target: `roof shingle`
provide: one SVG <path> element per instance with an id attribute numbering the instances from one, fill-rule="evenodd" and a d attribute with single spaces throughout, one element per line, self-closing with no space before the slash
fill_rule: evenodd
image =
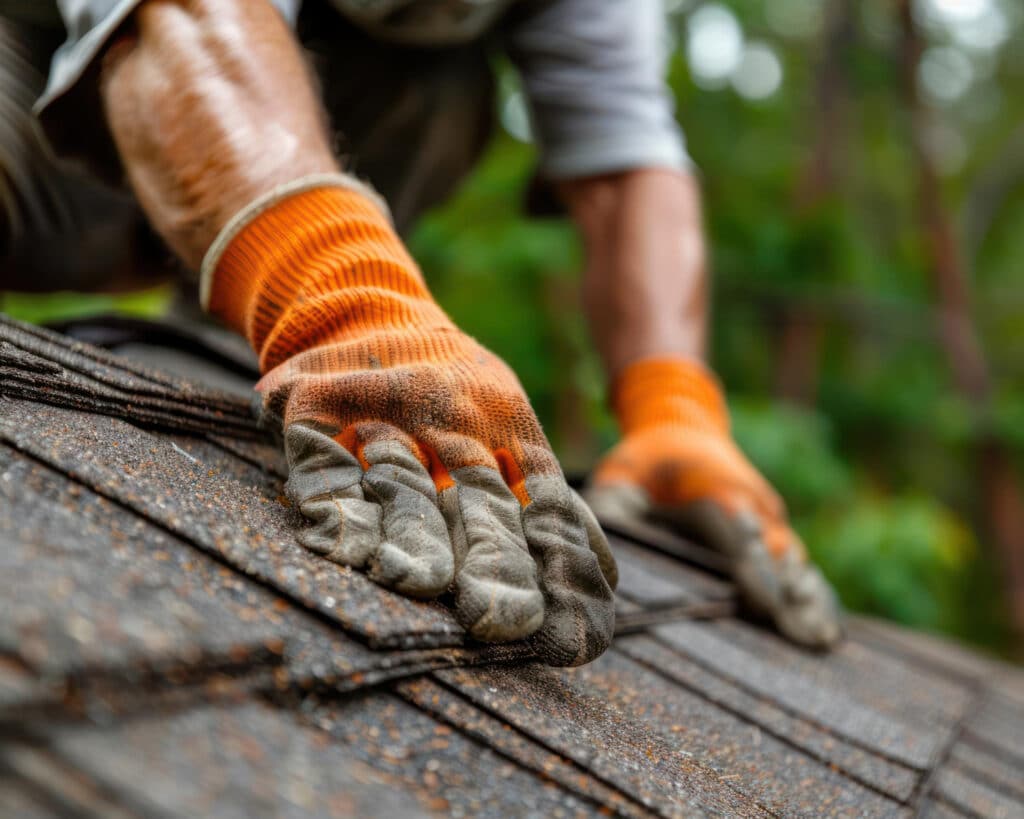
<path id="1" fill-rule="evenodd" d="M 110 350 L 0 318 L 0 729 L 0 811 L 3 815 L 204 816 L 355 815 L 624 816 L 1024 816 L 1024 678 L 1020 671 L 948 642 L 863 618 L 850 618 L 847 641 L 830 655 L 812 655 L 737 617 L 733 590 L 706 549 L 644 530 L 610 537 L 620 565 L 619 634 L 610 652 L 586 668 L 556 671 L 532 663 L 525 646 L 473 646 L 443 604 L 410 601 L 300 548 L 293 535 L 301 520 L 280 498 L 286 468 L 279 451 L 252 422 L 243 388 L 247 361 L 213 330 L 97 322 L 67 328 L 74 335 L 102 340 Z M 139 361 L 179 368 L 211 383 L 187 383 Z"/>

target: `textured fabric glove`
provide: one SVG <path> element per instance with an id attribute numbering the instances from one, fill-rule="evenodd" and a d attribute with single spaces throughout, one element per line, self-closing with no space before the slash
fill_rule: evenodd
<path id="1" fill-rule="evenodd" d="M 808 563 L 802 542 L 788 525 L 783 501 L 744 457 L 730 436 L 727 408 L 721 392 L 710 373 L 698 363 L 680 358 L 644 359 L 627 367 L 616 381 L 612 398 L 624 439 L 600 462 L 585 496 L 599 518 L 609 523 L 642 519 L 671 527 L 698 537 L 723 554 L 748 605 L 773 618 L 780 631 L 799 644 L 824 648 L 839 639 L 838 613 L 834 594 L 816 567 Z"/>
<path id="2" fill-rule="evenodd" d="M 206 295 L 208 309 L 245 335 L 260 357 L 264 420 L 282 430 L 291 473 L 285 491 L 312 525 L 299 536 L 304 546 L 337 563 L 366 570 L 375 581 L 413 597 L 432 597 L 453 590 L 457 618 L 475 638 L 492 642 L 530 637 L 540 658 L 553 665 L 576 665 L 593 659 L 607 647 L 612 636 L 615 569 L 606 541 L 588 508 L 569 488 L 517 378 L 503 362 L 456 328 L 430 296 L 419 271 L 376 203 L 360 191 L 327 185 L 278 198 L 231 228 L 215 253 Z"/>

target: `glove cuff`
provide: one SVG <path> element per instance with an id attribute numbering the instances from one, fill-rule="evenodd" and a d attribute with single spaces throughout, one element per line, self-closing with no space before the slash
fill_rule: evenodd
<path id="1" fill-rule="evenodd" d="M 651 428 L 667 426 L 683 426 L 729 435 L 730 424 L 727 407 L 722 391 L 713 373 L 697 360 L 680 357 L 643 358 L 629 365 L 620 372 L 612 386 L 612 404 L 623 435 Z"/>
<path id="2" fill-rule="evenodd" d="M 335 187 L 359 192 L 375 203 L 390 223 L 391 215 L 386 202 L 372 187 L 354 177 L 341 173 L 308 175 L 278 187 L 259 197 L 241 210 L 227 223 L 214 240 L 204 256 L 200 272 L 200 301 L 203 308 L 208 309 L 214 274 L 225 251 L 232 241 L 245 227 L 262 213 L 291 196 L 314 189 Z"/>
<path id="3" fill-rule="evenodd" d="M 246 337 L 259 356 L 261 371 L 266 372 L 294 355 L 329 340 L 337 340 L 354 334 L 447 321 L 442 311 L 434 304 L 419 270 L 394 231 L 379 197 L 356 180 L 340 174 L 304 178 L 258 199 L 231 220 L 208 251 L 202 269 L 203 306 Z"/>

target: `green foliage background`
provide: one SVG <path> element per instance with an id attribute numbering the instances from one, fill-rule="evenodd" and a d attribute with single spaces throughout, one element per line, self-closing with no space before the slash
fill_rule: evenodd
<path id="1" fill-rule="evenodd" d="M 701 3 L 682 1 L 672 5 L 670 77 L 679 116 L 702 180 L 716 294 L 713 333 L 713 361 L 729 392 L 736 433 L 746 452 L 788 500 L 796 527 L 850 608 L 953 634 L 1001 651 L 1010 646 L 1006 606 L 992 553 L 980 528 L 976 473 L 970 455 L 975 434 L 968 409 L 957 396 L 936 332 L 936 319 L 914 199 L 916 187 L 905 106 L 900 95 L 895 3 L 879 0 L 854 3 L 854 37 L 842 60 L 845 112 L 837 146 L 838 170 L 834 189 L 810 207 L 797 204 L 816 136 L 815 89 L 821 58 L 821 25 L 787 31 L 769 16 L 768 4 L 828 6 L 803 0 L 728 0 L 746 35 L 770 44 L 781 60 L 785 78 L 777 94 L 754 103 L 729 88 L 706 90 L 693 81 L 683 47 L 689 16 Z M 439 300 L 462 327 L 508 360 L 518 372 L 569 472 L 586 470 L 615 438 L 615 426 L 605 407 L 603 375 L 591 349 L 576 295 L 583 259 L 576 237 L 565 220 L 527 220 L 520 205 L 534 162 L 534 148 L 501 131 L 478 169 L 449 204 L 425 217 L 409 241 Z M 1019 132 L 1024 106 L 1024 20 L 1003 4 L 1015 34 L 990 55 L 971 92 L 937 111 L 938 123 L 966 149 L 943 177 L 943 199 L 963 232 L 978 221 L 986 183 L 1012 172 L 1024 180 L 1024 142 Z M 998 386 L 992 421 L 1024 467 L 1024 292 L 1019 269 L 1024 256 L 1024 198 L 1021 185 L 1009 185 L 980 233 L 967 243 L 976 317 Z M 774 394 L 779 369 L 780 317 L 794 304 L 821 324 L 815 395 L 807 406 L 783 405 Z M 7 296 L 3 309 L 33 320 L 66 316 L 120 302 Z M 126 306 L 135 312 L 158 312 L 166 302 L 165 292 L 135 295 Z M 506 113 L 517 92 L 508 68 L 501 65 Z M 929 40 L 942 45 L 949 33 L 928 29 Z"/>

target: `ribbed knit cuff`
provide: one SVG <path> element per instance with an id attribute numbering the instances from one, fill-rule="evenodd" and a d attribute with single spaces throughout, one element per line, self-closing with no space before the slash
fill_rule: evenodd
<path id="1" fill-rule="evenodd" d="M 209 310 L 210 293 L 213 285 L 213 277 L 224 251 L 236 236 L 251 222 L 264 212 L 284 200 L 302 192 L 322 188 L 338 188 L 359 192 L 375 205 L 388 221 L 392 222 L 390 210 L 385 200 L 369 185 L 356 178 L 344 173 L 308 175 L 279 186 L 259 197 L 241 210 L 225 225 L 206 252 L 200 269 L 200 302 L 204 310 Z"/>
<path id="2" fill-rule="evenodd" d="M 724 396 L 715 376 L 701 362 L 681 357 L 642 359 L 627 366 L 614 381 L 612 392 L 612 404 L 623 434 L 656 427 L 679 425 L 727 434 L 730 427 L 728 412 Z"/>
<path id="3" fill-rule="evenodd" d="M 209 273 L 206 308 L 246 337 L 259 357 L 261 369 L 265 372 L 293 356 L 324 343 L 417 327 L 445 325 L 449 322 L 430 295 L 420 271 L 377 204 L 359 191 L 341 186 L 312 187 L 251 208 L 214 258 Z"/>

